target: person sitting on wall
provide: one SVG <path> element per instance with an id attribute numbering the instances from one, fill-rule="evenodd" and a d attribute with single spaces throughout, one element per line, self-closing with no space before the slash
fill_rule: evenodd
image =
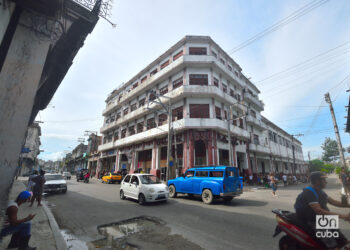
<path id="1" fill-rule="evenodd" d="M 8 246 L 8 249 L 17 248 L 22 250 L 26 249 L 27 250 L 35 250 L 35 247 L 29 247 L 28 245 L 31 235 L 31 225 L 30 221 L 36 216 L 34 214 L 30 214 L 26 217 L 22 219 L 17 218 L 18 211 L 18 207 L 24 203 L 30 200 L 32 194 L 28 191 L 22 191 L 17 197 L 15 201 L 9 201 L 6 211 L 6 215 L 3 229 L 1 230 L 0 237 L 1 238 L 8 235 L 12 235 L 11 240 Z"/>

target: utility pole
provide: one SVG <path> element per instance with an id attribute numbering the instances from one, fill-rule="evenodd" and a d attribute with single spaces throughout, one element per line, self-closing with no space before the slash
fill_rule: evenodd
<path id="1" fill-rule="evenodd" d="M 172 139 L 171 133 L 172 131 L 172 112 L 171 105 L 171 101 L 169 98 L 168 107 L 168 139 L 167 156 L 167 169 L 166 182 L 168 183 L 170 172 L 170 161 L 171 157 Z"/>
<path id="2" fill-rule="evenodd" d="M 233 155 L 232 148 L 231 140 L 230 129 L 230 123 L 232 119 L 232 105 L 230 105 L 229 115 L 227 123 L 228 135 L 229 151 L 229 166 L 232 166 L 232 153 Z"/>
<path id="3" fill-rule="evenodd" d="M 346 168 L 346 165 L 344 156 L 343 149 L 340 138 L 339 133 L 339 132 L 336 120 L 334 113 L 334 111 L 331 99 L 329 93 L 326 93 L 325 95 L 325 99 L 327 103 L 329 103 L 331 115 L 332 115 L 333 124 L 338 146 L 338 149 L 341 161 L 344 168 Z"/>
<path id="4" fill-rule="evenodd" d="M 294 134 L 296 135 L 291 135 L 292 137 L 292 146 L 293 162 L 293 166 L 292 171 L 294 176 L 296 174 L 296 170 L 295 155 L 295 149 L 294 140 L 294 136 L 303 136 L 303 134 Z"/>
<path id="5" fill-rule="evenodd" d="M 153 111 L 156 113 L 167 114 L 168 118 L 168 137 L 167 156 L 167 164 L 166 177 L 166 181 L 167 183 L 169 179 L 170 169 L 170 161 L 172 157 L 171 157 L 172 137 L 172 109 L 171 98 L 166 96 L 161 96 L 161 97 L 169 99 L 168 100 L 168 106 L 167 106 L 160 100 L 160 96 L 159 94 L 155 93 L 155 91 L 153 91 L 149 93 L 155 95 L 158 100 L 158 101 L 153 100 L 149 102 L 148 103 L 146 109 L 148 109 Z M 149 108 L 149 104 L 152 103 L 160 104 L 164 110 L 163 112 L 160 112 L 160 110 L 156 110 L 152 108 Z"/>

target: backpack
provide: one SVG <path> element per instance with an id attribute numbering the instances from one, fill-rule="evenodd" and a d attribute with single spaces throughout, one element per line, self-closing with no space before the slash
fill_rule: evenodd
<path id="1" fill-rule="evenodd" d="M 302 193 L 300 193 L 297 198 L 294 206 L 295 210 L 297 210 L 301 209 L 305 207 L 305 204 L 303 204 L 301 199 L 302 195 Z M 319 198 L 319 197 L 317 193 L 313 187 L 309 186 L 308 187 L 304 188 L 309 190 L 312 191 L 315 196 L 318 202 Z"/>

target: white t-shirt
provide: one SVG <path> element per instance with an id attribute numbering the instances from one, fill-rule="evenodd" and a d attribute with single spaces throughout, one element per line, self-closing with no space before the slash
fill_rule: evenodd
<path id="1" fill-rule="evenodd" d="M 14 206 L 18 208 L 18 204 L 14 201 L 12 200 L 11 199 L 8 203 L 7 209 L 12 206 Z M 5 227 L 10 225 L 9 218 L 7 214 L 7 210 L 6 213 L 6 217 L 5 215 L 4 225 Z"/>
<path id="2" fill-rule="evenodd" d="M 285 175 L 283 175 L 283 180 L 286 181 L 287 181 L 287 176 Z"/>

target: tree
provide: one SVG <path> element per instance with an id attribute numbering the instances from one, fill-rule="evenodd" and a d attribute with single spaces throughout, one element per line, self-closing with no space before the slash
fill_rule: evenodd
<path id="1" fill-rule="evenodd" d="M 339 159 L 339 154 L 337 142 L 336 140 L 332 140 L 331 138 L 327 137 L 321 147 L 323 150 L 322 160 L 326 162 L 331 162 L 336 160 Z"/>
<path id="2" fill-rule="evenodd" d="M 324 167 L 325 166 L 323 161 L 316 159 L 315 160 L 311 160 L 310 163 L 310 172 L 319 171 L 321 171 Z"/>

